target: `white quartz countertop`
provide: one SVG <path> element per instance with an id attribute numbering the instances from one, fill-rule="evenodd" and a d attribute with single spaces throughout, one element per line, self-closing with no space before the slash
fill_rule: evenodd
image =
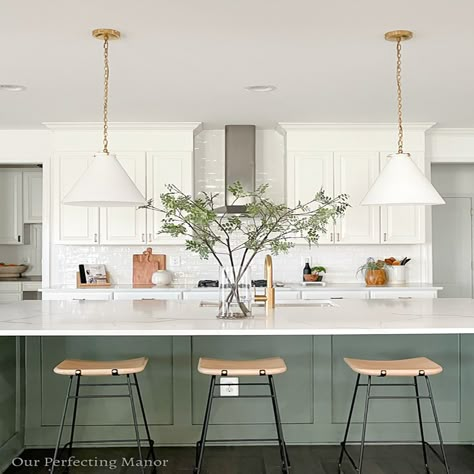
<path id="1" fill-rule="evenodd" d="M 296 291 L 351 291 L 364 290 L 369 291 L 392 290 L 441 290 L 444 288 L 428 283 L 409 283 L 402 285 L 394 285 L 372 286 L 368 287 L 363 283 L 328 283 L 324 286 L 314 285 L 304 285 L 300 283 L 285 283 L 283 287 L 276 287 L 276 291 L 287 291 L 291 290 Z M 129 284 L 117 284 L 106 287 L 99 287 L 77 288 L 73 285 L 68 285 L 54 286 L 51 288 L 44 288 L 39 291 L 46 292 L 95 291 L 109 291 L 113 292 L 128 291 L 153 291 L 157 292 L 172 291 L 218 291 L 217 287 L 203 287 L 199 288 L 195 285 L 174 285 L 164 286 L 142 285 L 136 286 Z"/>
<path id="2" fill-rule="evenodd" d="M 254 318 L 242 320 L 222 320 L 216 318 L 217 307 L 201 307 L 199 301 L 25 301 L 0 304 L 0 336 L 66 335 L 154 336 L 245 335 L 370 335 L 393 334 L 474 334 L 474 299 L 435 299 L 381 300 L 342 300 L 325 307 L 295 302 L 294 306 L 278 306 L 267 316 L 263 307 L 255 308 Z"/>

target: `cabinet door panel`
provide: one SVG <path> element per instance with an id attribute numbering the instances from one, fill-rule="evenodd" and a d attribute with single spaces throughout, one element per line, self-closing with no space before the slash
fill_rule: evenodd
<path id="1" fill-rule="evenodd" d="M 378 206 L 360 206 L 361 201 L 379 174 L 379 154 L 375 152 L 345 152 L 336 154 L 334 161 L 334 180 L 335 186 L 334 195 L 348 194 L 351 207 L 348 208 L 343 218 L 339 219 L 336 225 L 335 244 L 376 244 L 380 242 L 380 210 Z"/>
<path id="2" fill-rule="evenodd" d="M 97 244 L 99 236 L 98 208 L 62 205 L 62 201 L 65 196 L 71 189 L 87 168 L 92 160 L 94 153 L 82 152 L 84 153 L 63 153 L 55 157 L 53 164 L 53 193 L 52 198 L 54 239 L 56 243 L 81 244 Z"/>
<path id="3" fill-rule="evenodd" d="M 27 171 L 23 172 L 23 209 L 24 223 L 42 223 L 42 173 L 39 169 L 38 171 Z"/>
<path id="4" fill-rule="evenodd" d="M 112 244 L 131 245 L 146 243 L 146 210 L 133 207 L 100 208 L 100 243 L 109 245 Z M 122 153 L 118 152 L 117 157 L 120 163 L 145 197 L 146 194 L 146 153 Z"/>
<path id="5" fill-rule="evenodd" d="M 381 206 L 381 217 L 382 243 L 399 244 L 422 243 L 425 241 L 425 206 L 417 206 Z M 424 171 L 424 153 L 413 153 L 412 158 L 422 171 Z M 387 153 L 381 154 L 381 168 L 383 168 L 388 160 Z M 403 192 L 403 183 L 400 184 L 400 192 Z"/>
<path id="6" fill-rule="evenodd" d="M 171 184 L 175 185 L 183 192 L 187 194 L 193 195 L 193 156 L 192 152 L 152 152 L 147 155 L 147 198 L 152 199 L 155 207 L 161 207 L 161 202 L 160 195 L 167 191 L 166 185 Z M 155 211 L 148 211 L 147 216 L 147 242 L 171 245 L 182 244 L 185 239 L 181 238 L 174 238 L 165 234 L 160 234 L 162 223 L 162 213 Z"/>
<path id="7" fill-rule="evenodd" d="M 0 171 L 0 244 L 13 244 L 17 245 L 23 243 L 22 197 L 22 175 L 21 171 L 5 170 Z"/>
<path id="8" fill-rule="evenodd" d="M 328 196 L 333 196 L 333 154 L 329 152 L 292 152 L 288 154 L 287 169 L 287 203 L 289 207 L 295 206 L 299 201 L 304 202 L 309 202 L 322 187 Z M 327 230 L 327 234 L 323 234 L 320 239 L 321 244 L 333 242 L 334 236 L 334 230 L 331 224 Z"/>

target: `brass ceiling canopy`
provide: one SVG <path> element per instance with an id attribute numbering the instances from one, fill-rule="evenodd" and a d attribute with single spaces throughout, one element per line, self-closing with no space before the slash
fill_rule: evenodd
<path id="1" fill-rule="evenodd" d="M 396 30 L 385 33 L 385 39 L 388 41 L 396 42 L 397 41 L 405 41 L 411 39 L 413 36 L 413 32 L 412 32 L 408 30 Z"/>
<path id="2" fill-rule="evenodd" d="M 112 40 L 119 39 L 121 35 L 120 31 L 113 29 L 99 28 L 101 29 L 94 29 L 92 32 L 92 36 L 97 39 L 103 40 L 107 39 L 108 40 Z"/>

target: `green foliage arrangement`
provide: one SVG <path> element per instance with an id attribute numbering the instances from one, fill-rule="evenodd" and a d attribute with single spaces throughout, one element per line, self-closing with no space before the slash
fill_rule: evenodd
<path id="1" fill-rule="evenodd" d="M 321 235 L 325 233 L 328 225 L 344 214 L 348 205 L 348 196 L 344 194 L 334 197 L 328 197 L 322 189 L 314 194 L 313 198 L 307 202 L 299 202 L 293 207 L 272 202 L 267 196 L 268 184 L 262 185 L 252 192 L 245 191 L 238 181 L 228 188 L 233 198 L 232 205 L 243 201 L 248 202 L 242 215 L 219 213 L 216 202 L 219 194 L 202 192 L 195 198 L 182 192 L 179 188 L 172 184 L 167 186 L 167 192 L 160 195 L 162 208 L 155 207 L 152 199 L 143 207 L 164 213 L 161 232 L 177 238 L 186 237 L 186 249 L 197 254 L 203 259 L 208 259 L 211 255 L 221 267 L 230 266 L 233 273 L 227 277 L 237 289 L 240 280 L 260 252 L 268 252 L 274 255 L 285 253 L 295 245 L 295 239 L 302 239 L 310 245 L 317 244 Z"/>

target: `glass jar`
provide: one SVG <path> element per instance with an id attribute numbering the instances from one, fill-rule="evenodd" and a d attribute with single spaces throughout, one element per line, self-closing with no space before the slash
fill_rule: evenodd
<path id="1" fill-rule="evenodd" d="M 237 267 L 227 266 L 220 267 L 219 280 L 219 308 L 217 317 L 223 319 L 238 319 L 247 318 L 252 316 L 252 306 L 254 295 L 252 284 L 250 268 L 244 270 Z"/>

